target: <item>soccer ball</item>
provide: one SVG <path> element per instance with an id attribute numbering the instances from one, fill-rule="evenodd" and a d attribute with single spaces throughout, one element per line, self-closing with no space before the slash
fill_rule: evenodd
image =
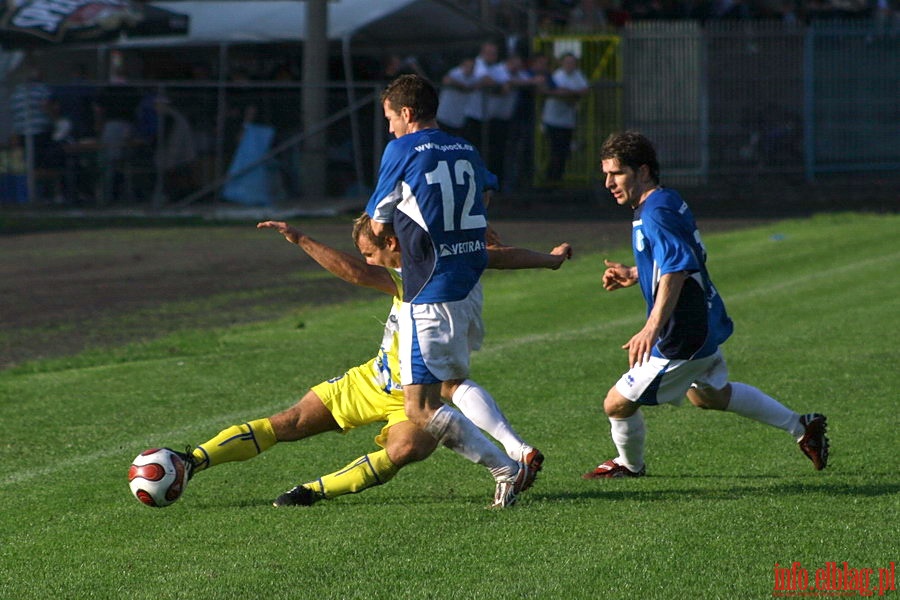
<path id="1" fill-rule="evenodd" d="M 173 451 L 167 448 L 152 448 L 144 451 L 135 458 L 129 469 L 128 478 L 131 491 L 136 498 L 144 504 L 153 507 L 165 507 L 177 501 L 183 493 L 187 478 L 186 468 L 182 459 Z"/>

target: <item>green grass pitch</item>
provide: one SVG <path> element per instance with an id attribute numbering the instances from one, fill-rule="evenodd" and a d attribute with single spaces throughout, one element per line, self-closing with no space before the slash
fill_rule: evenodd
<path id="1" fill-rule="evenodd" d="M 599 283 L 603 255 L 579 256 L 557 272 L 488 273 L 485 278 L 487 342 L 473 361 L 473 377 L 492 391 L 516 428 L 548 456 L 536 485 L 509 511 L 486 510 L 494 486 L 486 472 L 443 449 L 377 489 L 304 508 L 275 510 L 269 501 L 290 486 L 333 470 L 373 448 L 377 427 L 277 446 L 253 461 L 224 465 L 197 475 L 180 501 L 165 509 L 147 509 L 130 496 L 125 476 L 131 459 L 145 447 L 199 444 L 232 423 L 266 416 L 292 404 L 309 387 L 371 357 L 389 304 L 386 297 L 318 308 L 302 307 L 277 321 L 206 332 L 187 331 L 153 342 L 28 365 L 0 374 L 0 599 L 436 598 L 653 598 L 773 598 L 776 567 L 799 563 L 815 586 L 815 572 L 831 561 L 857 569 L 885 569 L 900 556 L 900 419 L 898 413 L 900 218 L 893 215 L 825 215 L 706 237 L 712 275 L 736 323 L 736 333 L 725 346 L 733 380 L 755 384 L 799 412 L 824 411 L 829 419 L 832 454 L 829 469 L 817 473 L 786 433 L 731 415 L 670 406 L 647 409 L 647 477 L 638 480 L 584 481 L 579 475 L 614 454 L 600 400 L 626 364 L 621 345 L 640 327 L 644 310 L 637 289 L 605 293 Z M 630 262 L 630 249 L 621 246 L 608 257 Z"/>

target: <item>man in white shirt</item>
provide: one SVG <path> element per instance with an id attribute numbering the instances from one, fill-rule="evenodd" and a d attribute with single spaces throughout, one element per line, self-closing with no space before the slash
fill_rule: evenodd
<path id="1" fill-rule="evenodd" d="M 550 147 L 550 156 L 545 179 L 551 184 L 561 181 L 567 161 L 571 153 L 571 146 L 576 124 L 578 103 L 589 91 L 589 85 L 585 77 L 578 68 L 577 59 L 572 53 L 566 53 L 559 58 L 560 66 L 552 75 L 546 89 L 542 91 L 547 97 L 543 105 L 542 122 Z"/>
<path id="2" fill-rule="evenodd" d="M 438 122 L 442 129 L 455 136 L 464 137 L 466 122 L 466 111 L 475 87 L 476 81 L 474 74 L 475 59 L 467 57 L 445 75 L 442 80 L 437 117 Z"/>
<path id="3" fill-rule="evenodd" d="M 497 44 L 493 42 L 486 42 L 481 45 L 479 54 L 475 57 L 474 69 L 475 87 L 469 98 L 465 112 L 467 120 L 464 138 L 481 149 L 487 149 L 488 134 L 487 123 L 489 118 L 488 111 L 488 92 L 497 85 L 494 69 L 498 64 L 499 56 L 499 50 Z"/>

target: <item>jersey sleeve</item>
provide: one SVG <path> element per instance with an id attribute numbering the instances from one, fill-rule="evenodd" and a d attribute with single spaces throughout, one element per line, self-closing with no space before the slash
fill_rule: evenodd
<path id="1" fill-rule="evenodd" d="M 394 212 L 402 197 L 402 179 L 403 169 L 402 154 L 399 150 L 395 139 L 387 145 L 383 154 L 378 176 L 378 184 L 367 205 L 366 212 L 374 221 L 382 223 L 389 223 L 393 221 Z"/>
<path id="2" fill-rule="evenodd" d="M 680 222 L 679 215 L 665 206 L 659 206 L 643 215 L 643 224 L 645 233 L 651 244 L 653 259 L 657 266 L 661 275 L 683 271 L 694 272 L 700 270 L 700 265 L 689 239 L 685 237 L 685 232 L 676 225 Z"/>

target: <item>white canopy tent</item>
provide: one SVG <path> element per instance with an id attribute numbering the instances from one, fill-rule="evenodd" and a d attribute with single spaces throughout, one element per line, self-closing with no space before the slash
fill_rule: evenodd
<path id="1" fill-rule="evenodd" d="M 392 49 L 402 50 L 467 48 L 474 53 L 479 43 L 489 37 L 497 37 L 500 32 L 484 22 L 476 15 L 447 0 L 330 0 L 327 5 L 327 44 L 339 44 L 344 66 L 345 84 L 349 107 L 357 105 L 352 64 L 352 53 L 384 53 Z M 231 45 L 246 44 L 303 43 L 318 36 L 310 36 L 307 24 L 307 2 L 303 0 L 162 0 L 151 5 L 187 16 L 191 27 L 185 36 L 159 38 L 145 37 L 129 39 L 124 37 L 106 48 L 161 48 L 200 46 L 217 46 L 223 49 Z M 359 179 L 364 180 L 361 158 L 360 130 L 355 111 L 350 113 L 356 172 Z M 220 60 L 227 61 L 226 53 L 219 51 Z M 221 64 L 220 75 L 227 72 L 227 65 Z M 312 85 L 313 93 L 318 93 L 316 85 Z"/>
<path id="2" fill-rule="evenodd" d="M 409 44 L 435 46 L 470 44 L 498 33 L 470 12 L 464 10 L 456 3 L 440 0 L 333 0 L 328 3 L 328 40 L 343 41 L 352 38 L 355 44 L 377 48 Z M 121 47 L 171 46 L 252 43 L 301 42 L 307 38 L 306 4 L 304 0 L 166 0 L 149 3 L 154 6 L 186 15 L 191 19 L 187 35 L 168 37 L 124 38 L 113 45 Z"/>
<path id="3" fill-rule="evenodd" d="M 361 106 L 354 81 L 353 56 L 384 56 L 390 53 L 447 52 L 475 52 L 479 43 L 488 38 L 498 38 L 502 33 L 479 18 L 478 11 L 464 9 L 459 2 L 448 0 L 327 0 L 327 54 L 340 55 L 343 60 L 344 81 L 340 82 L 346 90 L 349 107 Z M 307 23 L 309 2 L 305 0 L 161 0 L 147 5 L 186 16 L 189 24 L 188 31 L 175 36 L 130 36 L 124 31 L 118 39 L 42 50 L 47 53 L 89 49 L 96 52 L 98 72 L 102 78 L 112 50 L 168 49 L 217 48 L 219 60 L 219 85 L 225 85 L 228 71 L 228 47 L 235 46 L 295 43 L 302 46 L 321 38 L 320 32 L 309 33 Z M 350 109 L 349 116 L 351 125 L 357 178 L 364 182 L 359 126 L 355 109 Z M 326 81 L 317 82 L 310 87 L 309 94 L 324 93 Z M 205 188 L 191 198 L 208 192 Z M 295 136 L 289 142 L 295 144 L 299 138 Z M 221 164 L 220 151 L 217 155 L 217 164 Z M 316 134 L 311 130 L 299 136 Z M 221 180 L 209 186 L 219 186 Z"/>

